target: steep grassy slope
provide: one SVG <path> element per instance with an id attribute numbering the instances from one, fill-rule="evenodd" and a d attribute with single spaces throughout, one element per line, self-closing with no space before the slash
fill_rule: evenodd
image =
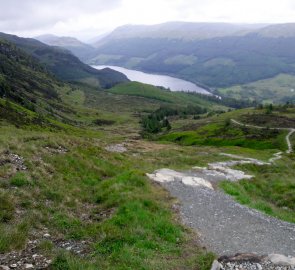
<path id="1" fill-rule="evenodd" d="M 75 56 L 68 51 L 59 47 L 52 47 L 44 44 L 36 40 L 32 39 L 21 38 L 16 36 L 0 33 L 0 37 L 9 41 L 39 60 L 50 71 L 60 79 L 62 80 L 69 81 L 81 82 L 98 87 L 108 88 L 120 82 L 128 81 L 127 77 L 119 72 L 108 69 L 101 70 L 97 70 L 83 63 Z"/>
<path id="2" fill-rule="evenodd" d="M 49 265 L 46 261 L 51 260 L 51 269 L 205 269 L 209 269 L 214 255 L 203 250 L 195 241 L 196 236 L 180 225 L 177 215 L 173 209 L 174 200 L 161 188 L 148 180 L 144 173 L 154 170 L 160 164 L 178 163 L 178 154 L 173 160 L 169 151 L 182 152 L 172 147 L 159 145 L 139 140 L 133 142 L 128 153 L 121 154 L 108 152 L 105 148 L 110 144 L 137 136 L 140 129 L 136 112 L 146 109 L 152 110 L 173 100 L 173 94 L 168 95 L 170 100 L 160 101 L 154 97 L 132 96 L 116 94 L 106 91 L 100 91 L 86 86 L 72 87 L 58 82 L 47 74 L 41 66 L 25 53 L 6 42 L 1 42 L 2 54 L 5 59 L 1 72 L 2 82 L 10 87 L 5 88 L 5 99 L 0 99 L 0 180 L 0 252 L 11 258 L 10 262 L 25 260 L 37 264 Z M 59 122 L 52 111 L 48 110 L 47 114 L 39 118 L 39 113 L 23 108 L 23 100 L 35 99 L 51 106 L 51 99 L 46 97 L 47 92 L 43 92 L 43 86 L 56 91 L 57 96 L 53 98 L 60 109 L 70 108 L 71 112 L 63 111 L 64 115 L 72 119 L 72 125 Z M 178 94 L 182 98 L 176 101 L 189 100 L 189 95 Z M 207 101 L 195 98 L 197 102 L 207 105 Z M 9 263 L 5 260 L 0 257 L 1 265 Z M 41 87 L 34 89 L 35 79 Z M 22 82 L 33 86 L 26 89 Z M 16 256 L 10 251 L 21 250 Z M 37 254 L 38 261 L 30 259 Z M 158 90 L 158 96 L 163 90 Z M 162 154 L 162 159 L 157 161 Z"/>
<path id="3" fill-rule="evenodd" d="M 71 114 L 71 109 L 64 104 L 61 108 L 61 103 L 60 94 L 72 90 L 72 87 L 58 80 L 47 72 L 43 66 L 37 61 L 21 50 L 14 45 L 4 40 L 0 40 L 0 97 L 5 97 L 9 101 L 13 101 L 39 114 L 50 114 L 60 118 L 65 113 Z M 9 103 L 7 103 L 6 107 L 8 115 L 9 107 Z M 3 115 L 5 111 L 2 107 L 1 115 Z"/>
<path id="4" fill-rule="evenodd" d="M 172 201 L 166 192 L 150 183 L 144 175 L 144 171 L 134 168 L 133 164 L 139 164 L 139 160 L 125 154 L 113 154 L 106 151 L 101 140 L 107 141 L 107 137 L 97 134 L 96 138 L 89 138 L 85 133 L 83 137 L 61 133 L 53 133 L 41 131 L 27 131 L 18 129 L 1 124 L 0 146 L 1 158 L 5 157 L 5 152 L 16 153 L 24 157 L 26 170 L 14 174 L 14 164 L 8 163 L 0 166 L 1 184 L 0 249 L 2 253 L 17 249 L 23 249 L 28 240 L 37 239 L 35 252 L 40 256 L 53 260 L 52 269 L 59 269 L 147 269 L 174 269 L 180 267 L 184 269 L 208 269 L 213 255 L 204 253 L 199 247 L 187 240 L 192 237 L 176 220 L 170 209 Z M 82 250 L 83 255 L 67 251 L 59 245 L 68 242 Z M 149 162 L 145 162 L 141 159 L 140 163 L 142 167 L 150 166 Z M 42 237 L 46 231 L 51 235 L 46 238 Z"/>

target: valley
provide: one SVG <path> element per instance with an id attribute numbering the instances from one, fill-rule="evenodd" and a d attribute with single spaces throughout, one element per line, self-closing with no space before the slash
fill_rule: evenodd
<path id="1" fill-rule="evenodd" d="M 61 270 L 128 269 L 165 270 L 186 269 L 208 270 L 239 252 L 248 259 L 238 261 L 238 267 L 231 266 L 231 261 L 216 269 L 282 269 L 293 270 L 295 253 L 295 109 L 293 91 L 294 86 L 293 24 L 287 25 L 284 31 L 277 25 L 238 25 L 218 23 L 178 23 L 149 26 L 123 26 L 97 42 L 95 46 L 81 42 L 76 38 L 42 35 L 33 40 L 0 32 L 0 269 L 40 269 Z M 273 259 L 273 253 L 289 256 L 278 262 Z"/>

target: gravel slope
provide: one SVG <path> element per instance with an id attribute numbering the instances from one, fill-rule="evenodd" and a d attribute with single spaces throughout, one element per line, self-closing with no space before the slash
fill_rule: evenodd
<path id="1" fill-rule="evenodd" d="M 168 189 L 172 195 L 178 198 L 181 204 L 180 209 L 184 223 L 198 231 L 204 245 L 219 255 L 225 255 L 238 253 L 254 252 L 260 254 L 264 254 L 277 253 L 287 255 L 295 256 L 295 224 L 287 223 L 265 215 L 255 210 L 250 209 L 237 203 L 227 195 L 219 191 L 215 191 L 201 186 L 196 187 L 185 185 L 180 181 L 164 182 L 162 185 Z"/>

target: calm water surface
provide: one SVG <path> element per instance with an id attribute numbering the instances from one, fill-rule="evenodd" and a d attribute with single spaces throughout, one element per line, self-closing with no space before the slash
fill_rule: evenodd
<path id="1" fill-rule="evenodd" d="M 184 91 L 193 92 L 211 95 L 211 93 L 204 89 L 198 86 L 191 82 L 176 78 L 171 76 L 151 74 L 139 71 L 128 69 L 122 67 L 116 66 L 110 66 L 100 65 L 96 66 L 92 66 L 97 69 L 110 68 L 114 70 L 118 71 L 126 75 L 130 81 L 137 81 L 143 83 L 150 84 L 156 86 L 161 86 L 166 88 L 170 88 L 171 91 Z"/>

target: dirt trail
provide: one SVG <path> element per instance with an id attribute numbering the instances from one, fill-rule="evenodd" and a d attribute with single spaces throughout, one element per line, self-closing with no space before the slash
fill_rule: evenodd
<path id="1" fill-rule="evenodd" d="M 295 128 L 270 128 L 268 129 L 275 130 L 285 130 L 289 131 L 289 132 L 285 138 L 286 138 L 286 142 L 288 147 L 288 151 L 287 149 L 286 153 L 290 153 L 294 151 L 293 150 L 292 144 L 290 140 L 291 135 L 295 132 Z M 260 129 L 265 129 L 266 127 L 257 126 L 253 125 L 244 124 L 234 119 L 231 119 L 231 121 L 235 124 L 240 125 L 238 126 L 243 126 L 248 127 Z"/>

